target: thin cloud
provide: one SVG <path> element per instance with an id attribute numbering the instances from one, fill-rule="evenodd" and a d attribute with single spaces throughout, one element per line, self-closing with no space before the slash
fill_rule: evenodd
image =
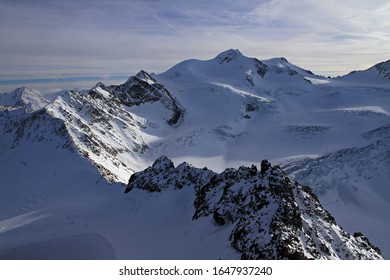
<path id="1" fill-rule="evenodd" d="M 162 72 L 182 60 L 191 58 L 208 59 L 229 48 L 238 48 L 246 55 L 264 59 L 283 55 L 294 63 L 317 73 L 335 75 L 344 74 L 354 69 L 362 69 L 390 57 L 390 32 L 390 6 L 387 1 L 354 1 L 350 0 L 340 1 L 332 0 L 325 2 L 311 0 L 295 1 L 282 0 L 218 1 L 151 1 L 147 0 L 117 1 L 100 0 L 90 1 L 61 0 L 47 1 L 0 1 L 0 59 L 2 66 L 0 70 L 0 80 L 10 80 L 113 76 L 130 76 L 142 69 L 153 72 Z"/>

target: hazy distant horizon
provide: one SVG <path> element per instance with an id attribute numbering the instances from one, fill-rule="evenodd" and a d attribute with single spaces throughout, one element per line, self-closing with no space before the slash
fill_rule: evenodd
<path id="1" fill-rule="evenodd" d="M 8 92 L 20 87 L 26 87 L 38 90 L 45 94 L 46 93 L 48 94 L 58 92 L 62 90 L 69 89 L 87 89 L 91 88 L 99 82 L 102 82 L 107 85 L 120 84 L 124 83 L 129 77 L 129 76 L 97 77 L 80 77 L 58 78 L 37 79 L 17 80 L 0 81 L 0 92 Z"/>
<path id="2" fill-rule="evenodd" d="M 3 92 L 11 91 L 19 87 L 26 87 L 38 90 L 45 94 L 49 94 L 57 92 L 68 89 L 88 89 L 93 87 L 96 83 L 101 82 L 107 85 L 120 84 L 124 83 L 129 77 L 136 75 L 137 72 L 131 73 L 127 75 L 122 75 L 90 76 L 60 77 L 54 78 L 44 77 L 40 78 L 22 79 L 4 80 L 0 80 L 0 93 Z M 349 73 L 341 73 L 337 75 L 331 75 L 326 73 L 331 73 L 334 71 L 328 71 L 325 73 L 321 73 L 312 69 L 307 69 L 319 75 L 326 77 L 330 76 L 333 77 L 345 75 Z M 171 65 L 164 70 L 165 71 L 174 66 L 175 65 Z M 353 69 L 356 70 L 367 70 L 365 69 Z M 157 73 L 158 74 L 164 72 L 162 71 Z M 146 71 L 150 73 L 155 73 L 153 72 Z M 141 68 L 139 71 L 143 70 Z M 376 62 L 380 63 L 381 61 Z M 296 65 L 300 67 L 300 65 Z"/>
<path id="3" fill-rule="evenodd" d="M 151 1 L 147 0 L 110 1 L 106 0 L 90 1 L 61 0 L 21 1 L 0 0 L 0 64 L 0 90 L 9 89 L 13 86 L 38 86 L 41 79 L 43 87 L 60 87 L 61 82 L 72 86 L 68 81 L 75 80 L 77 85 L 91 87 L 96 77 L 131 76 L 143 69 L 148 72 L 160 73 L 184 60 L 193 58 L 206 60 L 229 48 L 239 49 L 244 55 L 262 60 L 277 57 L 286 57 L 291 63 L 325 76 L 336 76 L 346 74 L 353 70 L 362 70 L 382 61 L 390 59 L 390 38 L 388 31 L 390 27 L 390 3 L 386 0 L 367 1 L 361 0 L 328 1 L 324 2 L 311 0 L 299 1 L 277 0 L 258 0 L 238 1 L 228 0 L 214 1 L 198 0 L 189 2 L 174 0 Z M 24 84 L 19 82 L 27 81 L 31 84 Z M 60 79 L 60 83 L 55 83 L 55 79 Z"/>

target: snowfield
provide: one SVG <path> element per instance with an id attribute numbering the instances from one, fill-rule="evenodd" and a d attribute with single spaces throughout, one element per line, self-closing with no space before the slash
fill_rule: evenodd
<path id="1" fill-rule="evenodd" d="M 366 70 L 353 72 L 338 78 L 325 78 L 297 66 L 282 58 L 262 60 L 247 57 L 232 48 L 206 61 L 193 59 L 181 62 L 162 74 L 149 74 L 142 70 L 123 84 L 110 86 L 99 83 L 88 91 L 63 91 L 50 101 L 45 100 L 36 90 L 21 88 L 0 95 L 0 259 L 96 259 L 236 259 L 243 256 L 228 241 L 235 224 L 216 225 L 209 216 L 193 220 L 195 193 L 191 188 L 151 193 L 141 189 L 135 189 L 125 195 L 124 190 L 132 174 L 143 170 L 165 154 L 177 165 L 184 161 L 199 168 L 205 167 L 219 173 L 228 168 L 256 165 L 259 169 L 261 160 L 268 159 L 273 165 L 279 164 L 292 180 L 311 187 L 323 206 L 346 232 L 362 232 L 372 244 L 380 248 L 384 258 L 390 258 L 390 182 L 390 75 L 389 61 L 380 63 Z M 305 216 L 305 228 L 315 221 Z"/>

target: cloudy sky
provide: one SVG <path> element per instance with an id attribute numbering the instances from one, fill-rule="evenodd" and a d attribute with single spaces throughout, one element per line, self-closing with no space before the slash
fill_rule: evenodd
<path id="1" fill-rule="evenodd" d="M 174 0 L 36 0 L 0 0 L 0 88 L 12 88 L 26 84 L 35 84 L 37 88 L 47 83 L 51 87 L 66 88 L 67 83 L 93 87 L 97 80 L 122 80 L 142 69 L 151 72 L 163 72 L 180 61 L 191 58 L 208 59 L 229 48 L 237 48 L 246 56 L 266 59 L 285 56 L 290 62 L 319 74 L 335 76 L 354 70 L 365 69 L 379 62 L 390 59 L 390 2 L 386 0 L 294 0 L 194 0 L 190 1 Z"/>

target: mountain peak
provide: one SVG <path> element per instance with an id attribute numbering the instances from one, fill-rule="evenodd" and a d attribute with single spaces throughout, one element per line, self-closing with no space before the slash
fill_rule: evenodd
<path id="1" fill-rule="evenodd" d="M 357 84 L 373 84 L 378 85 L 378 83 L 383 83 L 387 85 L 390 78 L 390 59 L 376 64 L 373 66 L 365 70 L 355 70 L 345 75 L 337 78 L 345 80 L 351 81 Z"/>
<path id="2" fill-rule="evenodd" d="M 280 60 L 284 62 L 288 62 L 287 63 L 289 62 L 285 57 L 281 57 Z"/>
<path id="3" fill-rule="evenodd" d="M 135 76 L 137 78 L 146 82 L 150 84 L 155 84 L 157 82 L 150 74 L 143 70 L 139 71 Z"/>
<path id="4" fill-rule="evenodd" d="M 159 158 L 153 163 L 152 168 L 157 171 L 160 171 L 168 169 L 174 168 L 174 165 L 172 161 L 166 156 L 162 156 Z"/>
<path id="5" fill-rule="evenodd" d="M 135 81 L 137 84 L 137 80 L 140 81 L 142 81 L 148 83 L 149 85 L 153 85 L 157 83 L 157 82 L 150 74 L 143 70 L 141 70 L 134 76 L 129 77 L 127 81 L 123 84 L 133 84 Z"/>
<path id="6" fill-rule="evenodd" d="M 13 92 L 14 93 L 16 98 L 21 99 L 31 97 L 36 97 L 41 95 L 36 91 L 30 89 L 26 87 L 18 87 L 20 88 L 16 88 Z"/>
<path id="7" fill-rule="evenodd" d="M 229 168 L 219 174 L 205 168 L 199 169 L 187 164 L 182 164 L 175 167 L 168 157 L 164 156 L 156 160 L 152 166 L 131 176 L 125 192 L 129 192 L 136 188 L 151 192 L 161 192 L 167 189 L 177 190 L 193 188 L 195 193 L 193 221 L 208 219 L 218 228 L 226 224 L 232 226 L 228 227 L 231 231 L 229 239 L 230 246 L 240 254 L 242 259 L 382 259 L 380 251 L 369 243 L 367 238 L 360 234 L 353 236 L 342 229 L 328 211 L 323 208 L 318 199 L 309 187 L 291 181 L 279 166 L 273 166 L 266 160 L 262 160 L 260 171 L 256 166 L 248 167 L 243 166 L 238 169 Z"/>
<path id="8" fill-rule="evenodd" d="M 241 52 L 237 49 L 230 49 L 228 50 L 223 52 L 219 54 L 216 58 L 217 62 L 221 64 L 226 62 L 227 63 L 228 63 L 233 60 L 240 56 L 243 56 Z"/>
<path id="9" fill-rule="evenodd" d="M 377 64 L 374 66 L 378 71 L 378 76 L 382 76 L 382 77 L 390 79 L 390 60 L 388 60 Z"/>
<path id="10" fill-rule="evenodd" d="M 42 108 L 48 104 L 48 101 L 44 99 L 38 91 L 30 89 L 26 87 L 20 87 L 11 92 L 4 93 L 0 95 L 0 106 L 5 107 L 12 110 L 17 109 L 23 108 L 27 112 L 31 112 Z"/>

